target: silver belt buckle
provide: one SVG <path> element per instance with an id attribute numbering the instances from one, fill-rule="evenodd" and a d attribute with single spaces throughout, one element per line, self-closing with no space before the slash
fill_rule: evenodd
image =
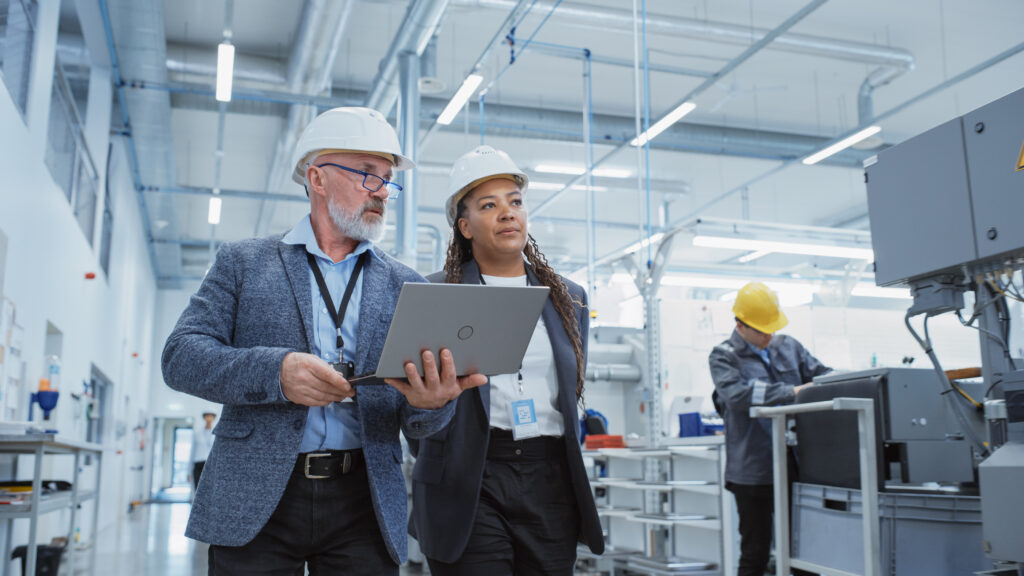
<path id="1" fill-rule="evenodd" d="M 311 460 L 317 458 L 332 456 L 330 453 L 311 453 L 305 455 L 304 474 L 307 479 L 326 479 L 331 477 L 328 475 L 311 475 L 310 470 Z"/>

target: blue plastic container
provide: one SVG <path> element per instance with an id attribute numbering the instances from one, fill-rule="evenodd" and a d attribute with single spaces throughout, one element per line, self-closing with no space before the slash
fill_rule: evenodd
<path id="1" fill-rule="evenodd" d="M 688 413 L 681 413 L 678 415 L 679 419 L 679 437 L 691 437 L 703 435 L 703 427 L 701 417 L 699 412 L 692 412 Z"/>
<path id="2" fill-rule="evenodd" d="M 684 437 L 707 436 L 713 435 L 723 430 L 722 424 L 714 424 L 704 423 L 698 411 L 697 412 L 681 413 L 678 415 L 679 419 L 679 437 Z"/>

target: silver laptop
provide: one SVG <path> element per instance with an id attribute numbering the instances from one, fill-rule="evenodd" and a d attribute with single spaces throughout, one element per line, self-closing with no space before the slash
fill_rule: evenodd
<path id="1" fill-rule="evenodd" d="M 456 373 L 461 376 L 477 372 L 488 376 L 518 372 L 549 292 L 549 287 L 510 287 L 452 284 L 406 283 L 402 289 L 381 356 L 375 373 L 356 376 L 352 380 L 353 384 L 383 383 L 380 378 L 406 378 L 404 365 L 411 360 L 422 375 L 421 350 L 430 349 L 440 365 L 439 352 L 444 347 L 452 351 L 456 366 Z"/>

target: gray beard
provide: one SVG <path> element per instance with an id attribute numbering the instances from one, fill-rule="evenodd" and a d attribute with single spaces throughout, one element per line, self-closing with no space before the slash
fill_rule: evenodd
<path id="1" fill-rule="evenodd" d="M 377 223 L 368 223 L 362 218 L 370 204 L 365 205 L 355 213 L 350 213 L 330 199 L 328 199 L 328 206 L 329 214 L 337 229 L 346 236 L 359 242 L 366 241 L 377 243 L 383 238 L 385 230 L 385 211 L 380 219 Z"/>

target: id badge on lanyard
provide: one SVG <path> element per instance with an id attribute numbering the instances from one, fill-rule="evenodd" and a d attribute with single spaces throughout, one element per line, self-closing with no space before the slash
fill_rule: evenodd
<path id="1" fill-rule="evenodd" d="M 518 382 L 520 399 L 509 403 L 510 417 L 513 427 L 513 438 L 517 441 L 540 436 L 540 428 L 536 413 L 534 398 L 523 398 L 524 392 L 521 371 L 517 376 Z"/>

